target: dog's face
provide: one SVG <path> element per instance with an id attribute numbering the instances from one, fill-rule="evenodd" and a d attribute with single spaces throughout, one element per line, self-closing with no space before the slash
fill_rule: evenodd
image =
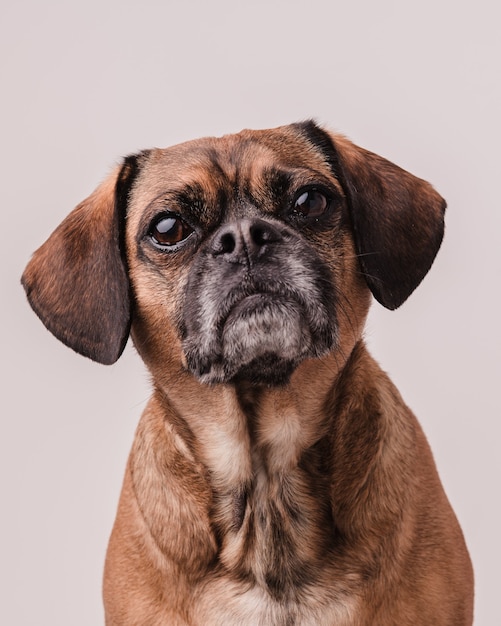
<path id="1" fill-rule="evenodd" d="M 240 135 L 198 141 L 144 155 L 141 169 L 132 186 L 128 209 L 128 241 L 130 274 L 140 314 L 144 302 L 150 311 L 139 316 L 148 327 L 136 342 L 147 352 L 158 352 L 158 346 L 149 346 L 151 336 L 158 342 L 166 315 L 182 341 L 182 352 L 187 368 L 204 382 L 213 383 L 243 378 L 256 382 L 283 383 L 299 363 L 309 357 L 318 357 L 330 351 L 336 342 L 338 290 L 347 255 L 351 263 L 356 252 L 350 244 L 348 215 L 343 190 L 321 157 L 304 142 L 289 140 L 284 151 L 285 133 L 268 134 L 245 132 Z"/>
<path id="2" fill-rule="evenodd" d="M 53 333 L 79 352 L 102 362 L 114 362 L 124 347 L 131 323 L 135 345 L 155 375 L 184 368 L 204 383 L 226 383 L 243 380 L 253 383 L 284 384 L 302 362 L 341 350 L 349 335 L 353 343 L 360 335 L 371 292 L 386 306 L 393 309 L 404 301 L 428 271 L 442 239 L 444 202 L 428 184 L 340 137 L 330 136 L 311 122 L 265 131 L 247 131 L 226 137 L 202 139 L 163 150 L 150 150 L 130 157 L 95 193 L 72 213 L 33 258 L 22 279 L 33 307 Z"/>

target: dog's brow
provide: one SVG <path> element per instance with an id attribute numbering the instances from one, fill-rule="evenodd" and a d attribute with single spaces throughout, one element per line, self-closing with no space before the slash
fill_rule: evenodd
<path id="1" fill-rule="evenodd" d="M 241 188 L 241 193 L 257 205 L 262 205 L 271 201 L 272 205 L 280 205 L 288 195 L 295 176 L 294 171 L 273 166 L 269 166 L 264 168 L 256 178 L 253 183 L 248 182 L 242 190 Z"/>
<path id="2" fill-rule="evenodd" d="M 328 186 L 333 184 L 332 178 L 326 176 L 325 173 L 313 169 L 297 168 L 281 168 L 271 167 L 263 170 L 261 178 L 262 184 L 267 190 L 278 196 L 286 194 L 292 186 L 299 186 L 314 183 L 324 184 Z"/>
<path id="3" fill-rule="evenodd" d="M 180 204 L 188 206 L 192 210 L 199 210 L 204 198 L 207 195 L 201 185 L 197 183 L 185 184 L 182 188 L 174 191 L 174 195 Z"/>
<path id="4" fill-rule="evenodd" d="M 262 178 L 264 185 L 270 189 L 275 195 L 282 195 L 287 191 L 290 186 L 291 182 L 294 177 L 294 172 L 273 167 L 263 170 Z"/>
<path id="5" fill-rule="evenodd" d="M 168 194 L 169 198 L 166 202 L 172 201 L 184 211 L 190 214 L 196 219 L 204 222 L 213 220 L 217 212 L 221 207 L 226 206 L 227 200 L 227 188 L 219 184 L 217 185 L 209 184 L 188 183 L 172 190 Z"/>

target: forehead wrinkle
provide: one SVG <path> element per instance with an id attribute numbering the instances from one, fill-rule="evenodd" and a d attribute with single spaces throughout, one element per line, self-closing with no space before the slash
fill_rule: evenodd
<path id="1" fill-rule="evenodd" d="M 212 208 L 222 203 L 228 188 L 231 184 L 224 169 L 219 162 L 219 152 L 205 146 L 190 146 L 192 150 L 182 151 L 176 147 L 158 151 L 147 170 L 138 181 L 133 194 L 143 205 L 151 205 L 162 201 L 177 200 L 189 205 L 196 212 Z"/>
<path id="2" fill-rule="evenodd" d="M 290 137 L 285 141 L 270 141 L 266 135 L 259 131 L 242 131 L 241 133 L 220 138 L 226 141 L 227 162 L 230 167 L 232 181 L 240 197 L 269 192 L 278 191 L 280 187 L 284 189 L 293 185 L 298 186 L 317 183 L 335 187 L 341 195 L 345 195 L 338 181 L 334 176 L 325 161 L 308 143 L 292 141 Z M 273 190 L 273 184 L 279 182 Z"/>
<path id="3" fill-rule="evenodd" d="M 271 149 L 252 138 L 243 139 L 241 135 L 223 137 L 228 141 L 223 168 L 228 179 L 229 187 L 232 191 L 232 200 L 238 204 L 248 201 L 253 195 L 253 189 L 256 185 L 262 187 L 263 172 L 275 167 L 277 156 Z"/>

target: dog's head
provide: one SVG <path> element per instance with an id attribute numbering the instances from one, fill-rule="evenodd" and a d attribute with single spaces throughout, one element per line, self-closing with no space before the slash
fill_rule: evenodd
<path id="1" fill-rule="evenodd" d="M 136 346 L 151 368 L 185 368 L 205 383 L 217 383 L 244 379 L 255 383 L 282 384 L 303 360 L 322 356 L 340 348 L 347 332 L 357 339 L 367 311 L 370 290 L 378 301 L 392 310 L 404 302 L 429 270 L 442 240 L 445 203 L 430 185 L 378 156 L 353 145 L 343 137 L 327 133 L 311 122 L 264 131 L 244 131 L 240 134 L 194 141 L 163 150 L 149 150 L 129 157 L 97 190 L 68 216 L 32 258 L 22 278 L 31 305 L 52 333 L 75 350 L 103 364 L 116 361 L 124 348 L 131 327 Z"/>

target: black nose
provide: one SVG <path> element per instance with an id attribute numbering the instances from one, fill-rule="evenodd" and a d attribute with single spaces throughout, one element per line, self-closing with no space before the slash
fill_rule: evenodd
<path id="1" fill-rule="evenodd" d="M 215 233 L 211 245 L 212 252 L 216 256 L 220 256 L 228 262 L 245 264 L 253 262 L 263 255 L 270 245 L 282 241 L 282 236 L 276 225 L 264 220 L 256 218 L 241 220 L 224 225 Z"/>

